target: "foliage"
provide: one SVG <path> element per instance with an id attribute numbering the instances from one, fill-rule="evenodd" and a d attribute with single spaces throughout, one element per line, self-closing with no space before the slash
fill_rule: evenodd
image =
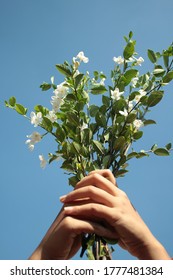
<path id="1" fill-rule="evenodd" d="M 140 75 L 139 68 L 144 61 L 142 57 L 138 57 L 135 49 L 136 45 L 136 41 L 132 39 L 134 33 L 130 32 L 128 37 L 124 37 L 126 44 L 123 51 L 123 56 L 114 57 L 114 67 L 110 74 L 111 81 L 111 85 L 107 85 L 107 79 L 106 75 L 98 71 L 94 71 L 91 78 L 88 72 L 84 73 L 78 72 L 81 62 L 87 63 L 89 60 L 82 51 L 73 59 L 71 64 L 66 61 L 62 64 L 57 64 L 56 68 L 64 77 L 64 81 L 59 85 L 55 85 L 53 76 L 50 83 L 44 82 L 40 87 L 42 91 L 53 90 L 53 95 L 51 99 L 52 106 L 51 110 L 41 105 L 36 105 L 28 118 L 27 110 L 23 105 L 17 103 L 15 97 L 11 97 L 8 101 L 5 101 L 6 106 L 15 110 L 20 114 L 27 117 L 35 127 L 39 126 L 45 130 L 44 135 L 36 134 L 31 134 L 26 142 L 32 151 L 35 144 L 48 134 L 53 136 L 57 144 L 55 153 L 49 153 L 49 164 L 60 157 L 62 161 L 61 167 L 69 173 L 69 184 L 73 186 L 84 176 L 89 172 L 95 169 L 101 169 L 106 168 L 111 169 L 115 177 L 123 176 L 128 172 L 127 168 L 130 159 L 146 157 L 151 153 L 161 156 L 168 156 L 172 147 L 170 143 L 163 147 L 159 147 L 155 144 L 147 151 L 134 151 L 132 144 L 143 137 L 143 132 L 142 127 L 156 123 L 155 121 L 147 118 L 147 113 L 162 100 L 164 93 L 164 87 L 172 81 L 173 77 L 173 71 L 172 67 L 173 61 L 173 44 L 161 53 L 148 49 L 148 57 L 153 66 L 153 70 Z M 97 104 L 91 104 L 92 95 L 99 98 Z M 42 155 L 40 158 L 42 167 L 45 167 L 46 161 Z M 93 247 L 93 236 L 88 243 L 89 248 Z M 102 250 L 103 255 L 108 255 L 108 250 Z M 93 257 L 90 248 L 87 254 Z M 101 248 L 105 248 L 104 244 Z"/>

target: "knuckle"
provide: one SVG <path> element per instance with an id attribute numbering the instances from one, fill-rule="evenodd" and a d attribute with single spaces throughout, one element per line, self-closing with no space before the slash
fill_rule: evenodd
<path id="1" fill-rule="evenodd" d="M 68 216 L 67 216 L 63 219 L 63 223 L 66 228 L 66 229 L 70 229 L 72 224 L 72 217 Z"/>
<path id="2" fill-rule="evenodd" d="M 120 190 L 122 198 L 128 199 L 126 198 L 128 198 L 126 192 L 122 190 Z"/>

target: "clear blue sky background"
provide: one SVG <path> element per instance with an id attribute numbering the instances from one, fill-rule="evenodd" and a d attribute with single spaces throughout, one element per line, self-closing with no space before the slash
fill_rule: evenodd
<path id="1" fill-rule="evenodd" d="M 147 60 L 147 48 L 160 51 L 170 45 L 173 40 L 172 22 L 173 0 L 162 1 L 150 0 L 141 1 L 137 0 L 126 1 L 110 0 L 62 0 L 29 0 L 0 0 L 0 111 L 1 127 L 0 192 L 0 259 L 26 259 L 38 244 L 60 209 L 59 196 L 70 190 L 67 177 L 55 162 L 44 170 L 39 167 L 38 155 L 55 149 L 56 145 L 49 137 L 37 145 L 32 153 L 25 146 L 26 135 L 31 134 L 34 130 L 30 123 L 14 112 L 5 108 L 3 101 L 11 96 L 15 95 L 19 103 L 25 104 L 31 111 L 34 105 L 41 103 L 48 106 L 50 98 L 50 93 L 42 93 L 38 86 L 44 81 L 49 81 L 51 76 L 55 75 L 57 84 L 63 81 L 63 77 L 56 71 L 54 65 L 70 59 L 82 49 L 91 61 L 83 68 L 91 72 L 97 69 L 104 72 L 108 75 L 113 64 L 112 57 L 121 55 L 124 44 L 123 36 L 128 34 L 131 29 L 137 42 L 137 51 L 145 60 L 143 72 L 151 68 L 152 64 Z M 173 154 L 169 157 L 160 157 L 154 156 L 144 159 L 130 161 L 130 171 L 126 177 L 118 180 L 119 186 L 126 191 L 135 206 L 157 238 L 161 241 L 171 255 L 173 255 L 173 244 L 172 240 L 173 224 L 172 218 L 173 210 Z M 173 84 L 166 88 L 166 94 L 162 102 L 150 112 L 150 118 L 157 120 L 157 126 L 145 127 L 144 136 L 137 144 L 137 149 L 148 149 L 155 143 L 161 146 L 173 141 Z M 133 259 L 128 253 L 116 247 L 113 259 Z M 74 258 L 78 259 L 79 255 Z"/>

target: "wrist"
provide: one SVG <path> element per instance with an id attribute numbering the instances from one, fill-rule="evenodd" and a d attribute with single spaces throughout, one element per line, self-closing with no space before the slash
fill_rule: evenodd
<path id="1" fill-rule="evenodd" d="M 50 258 L 45 258 L 47 257 L 43 255 L 43 250 L 44 252 L 43 247 L 44 246 L 39 245 L 28 259 L 29 260 L 47 260 Z"/>
<path id="2" fill-rule="evenodd" d="M 42 260 L 42 254 L 40 248 L 37 248 L 28 259 L 29 260 Z"/>
<path id="3" fill-rule="evenodd" d="M 171 258 L 162 244 L 156 239 L 153 242 L 145 244 L 143 247 L 142 245 L 139 251 L 138 258 L 138 259 L 143 260 L 170 260 Z"/>

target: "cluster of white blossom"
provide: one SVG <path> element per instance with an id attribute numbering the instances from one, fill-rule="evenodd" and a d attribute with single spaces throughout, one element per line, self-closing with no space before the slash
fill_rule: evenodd
<path id="1" fill-rule="evenodd" d="M 58 112 L 61 106 L 64 102 L 64 99 L 68 93 L 68 89 L 65 85 L 65 82 L 60 83 L 62 84 L 57 85 L 56 89 L 52 92 L 55 94 L 51 97 L 51 101 L 50 102 L 52 106 L 52 110 L 50 110 L 46 116 L 53 124 L 57 119 L 56 113 Z M 27 136 L 27 138 L 31 138 L 25 141 L 31 151 L 33 151 L 36 143 L 40 142 L 42 138 L 41 134 L 37 132 L 33 132 L 31 135 Z M 85 56 L 83 51 L 82 51 L 78 53 L 76 57 L 73 57 L 73 65 L 75 70 L 76 68 L 76 75 L 78 74 L 77 71 L 79 72 L 77 69 L 79 66 L 81 62 L 88 63 L 89 59 Z M 41 112 L 31 112 L 30 117 L 31 124 L 35 127 L 40 126 L 43 120 L 43 116 Z M 47 162 L 43 155 L 39 155 L 40 162 L 40 166 L 44 169 L 47 163 Z M 54 77 L 52 77 L 51 79 L 52 85 L 54 82 Z M 82 128 L 82 129 L 86 128 L 87 124 L 84 124 Z"/>
<path id="2" fill-rule="evenodd" d="M 51 98 L 50 102 L 52 106 L 52 110 L 50 110 L 46 116 L 52 123 L 56 122 L 57 118 L 56 114 L 59 110 L 64 101 L 65 98 L 68 93 L 68 89 L 65 84 L 65 82 L 61 82 L 56 88 L 53 92 L 54 94 Z M 123 110 L 118 112 L 126 118 L 133 108 L 135 103 L 139 102 L 142 96 L 146 95 L 146 91 L 140 88 L 138 96 L 137 94 L 132 102 L 126 99 L 128 107 Z M 88 63 L 89 59 L 85 56 L 83 50 L 77 54 L 77 56 L 73 58 L 73 67 L 75 71 L 75 75 L 79 74 L 78 68 L 81 62 Z M 119 56 L 117 57 L 113 57 L 113 61 L 119 65 L 123 64 L 126 62 L 131 62 L 137 65 L 141 65 L 145 60 L 141 57 L 138 58 L 132 57 L 127 61 L 123 57 Z M 41 141 L 42 137 L 38 132 L 33 132 L 31 135 L 27 136 L 28 140 L 25 142 L 28 146 L 31 151 L 33 151 L 35 144 Z M 35 127 L 40 126 L 43 120 L 43 116 L 41 112 L 31 112 L 30 117 L 31 124 Z M 114 102 L 120 99 L 124 93 L 124 91 L 120 91 L 118 87 L 111 91 L 111 97 Z M 144 125 L 141 120 L 136 119 L 133 123 L 135 129 L 137 130 Z M 44 169 L 47 163 L 43 155 L 39 155 L 40 162 L 40 166 Z M 136 75 L 131 81 L 131 86 L 135 88 L 139 79 Z M 101 85 L 104 85 L 105 79 L 106 78 L 102 78 L 100 82 Z M 87 127 L 87 123 L 82 125 L 81 130 L 85 129 Z M 51 80 L 53 85 L 54 79 L 52 76 Z M 95 79 L 91 81 L 92 83 L 96 82 Z"/>
<path id="3" fill-rule="evenodd" d="M 35 144 L 41 141 L 42 137 L 40 133 L 36 132 L 34 132 L 30 135 L 27 135 L 27 138 L 31 138 L 25 141 L 27 142 L 25 142 L 28 146 L 31 151 L 33 151 Z"/>
<path id="4" fill-rule="evenodd" d="M 124 64 L 124 62 L 131 62 L 135 64 L 137 66 L 139 65 L 140 67 L 141 65 L 144 61 L 144 59 L 142 57 L 136 58 L 133 56 L 131 57 L 127 60 L 126 61 L 123 57 L 119 56 L 117 57 L 113 57 L 113 61 L 119 65 Z"/>
<path id="5" fill-rule="evenodd" d="M 121 92 L 120 93 L 119 88 L 114 88 L 116 89 L 112 91 L 111 89 L 111 98 L 114 100 L 119 100 L 121 96 L 124 92 L 125 91 Z"/>
<path id="6" fill-rule="evenodd" d="M 119 113 L 124 116 L 127 117 L 129 113 L 133 108 L 136 103 L 140 102 L 140 99 L 148 93 L 143 89 L 141 89 L 137 91 L 140 94 L 136 94 L 133 101 L 128 101 L 128 99 L 126 100 L 128 105 L 128 109 L 125 108 L 122 112 L 120 109 Z M 133 56 L 127 60 L 126 60 L 121 56 L 117 56 L 119 57 L 113 57 L 113 61 L 119 65 L 121 65 L 125 63 L 126 62 L 130 62 L 137 66 L 141 66 L 141 65 L 144 61 L 145 60 L 141 57 L 137 58 Z M 120 92 L 118 88 L 114 88 L 116 89 L 113 92 L 111 89 L 111 97 L 114 101 L 120 99 L 124 92 Z M 135 129 L 138 130 L 145 124 L 141 121 L 143 120 L 136 119 L 133 123 Z M 131 85 L 134 89 L 136 87 L 139 80 L 138 75 L 131 80 Z"/>
<path id="7" fill-rule="evenodd" d="M 68 91 L 67 87 L 64 86 L 65 83 L 64 82 L 60 84 L 58 84 L 56 89 L 55 89 L 53 93 L 54 93 L 54 96 L 51 97 L 52 100 L 51 101 L 52 106 L 53 110 L 51 111 L 51 115 L 48 117 L 51 119 L 50 116 L 53 116 L 54 116 L 53 120 L 55 118 L 55 112 L 56 113 L 57 113 L 64 101 L 63 101 L 66 96 Z M 55 121 L 57 119 L 54 120 Z"/>

